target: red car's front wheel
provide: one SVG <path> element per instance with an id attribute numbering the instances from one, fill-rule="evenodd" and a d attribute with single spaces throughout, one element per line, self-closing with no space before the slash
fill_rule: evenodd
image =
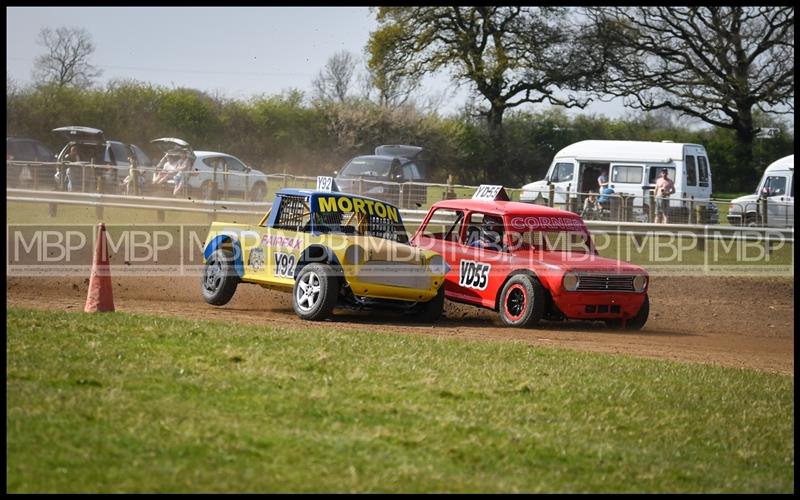
<path id="1" fill-rule="evenodd" d="M 499 315 L 505 325 L 515 327 L 526 327 L 535 325 L 542 317 L 545 305 L 543 288 L 537 279 L 528 275 L 516 275 L 509 279 L 503 288 L 498 306 Z"/>

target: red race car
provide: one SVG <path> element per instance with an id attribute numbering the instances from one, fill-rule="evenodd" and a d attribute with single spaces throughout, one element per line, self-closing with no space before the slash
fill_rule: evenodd
<path id="1" fill-rule="evenodd" d="M 496 310 L 505 325 L 519 327 L 532 326 L 542 319 L 554 320 L 575 319 L 605 321 L 609 326 L 630 329 L 642 329 L 649 315 L 648 274 L 643 268 L 624 262 L 599 256 L 584 221 L 574 213 L 537 205 L 510 201 L 502 186 L 481 186 L 471 200 L 445 200 L 433 205 L 411 241 L 413 245 L 438 252 L 445 258 L 450 268 L 445 280 L 445 295 L 447 299 Z"/>

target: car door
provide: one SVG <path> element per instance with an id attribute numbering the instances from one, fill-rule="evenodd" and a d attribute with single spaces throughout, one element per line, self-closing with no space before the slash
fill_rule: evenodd
<path id="1" fill-rule="evenodd" d="M 462 232 L 462 236 L 455 248 L 453 263 L 448 262 L 453 269 L 452 295 L 455 299 L 491 308 L 495 306 L 495 300 L 506 275 L 506 271 L 510 264 L 511 255 L 502 249 L 497 250 L 483 247 L 475 246 L 485 217 L 490 216 L 502 219 L 502 215 L 486 212 L 468 212 L 465 219 L 465 227 Z M 501 241 L 505 240 L 506 227 L 501 236 Z"/>
<path id="2" fill-rule="evenodd" d="M 403 207 L 416 208 L 416 205 L 424 205 L 427 201 L 427 193 L 426 186 L 418 184 L 422 178 L 417 165 L 413 162 L 409 162 L 402 165 L 403 193 Z"/>
<path id="3" fill-rule="evenodd" d="M 239 160 L 237 158 L 230 156 L 226 156 L 225 159 L 228 167 L 229 175 L 229 190 L 233 192 L 242 193 L 247 193 L 249 183 L 247 177 L 249 169 Z"/>
<path id="4" fill-rule="evenodd" d="M 549 178 L 549 182 L 554 184 L 554 203 L 562 206 L 566 204 L 568 192 L 576 192 L 578 189 L 575 177 L 575 163 L 567 161 L 560 161 L 554 165 Z"/>
<path id="5" fill-rule="evenodd" d="M 707 155 L 703 147 L 692 145 L 686 145 L 684 148 L 684 171 L 682 177 L 683 184 L 681 189 L 677 179 L 673 179 L 676 183 L 677 194 L 682 198 L 689 198 L 693 196 L 697 199 L 709 198 L 710 194 L 710 183 L 708 177 L 708 166 Z"/>
<path id="6" fill-rule="evenodd" d="M 448 208 L 436 208 L 428 217 L 415 234 L 412 241 L 413 245 L 426 250 L 431 250 L 440 254 L 451 268 L 445 278 L 445 295 L 454 298 L 458 293 L 458 272 L 457 265 L 460 252 L 460 243 L 462 236 L 465 211 Z"/>
<path id="7" fill-rule="evenodd" d="M 642 187 L 645 183 L 644 172 L 644 164 L 620 164 L 612 163 L 610 168 L 609 181 L 609 186 L 614 190 L 615 194 L 623 194 L 636 197 L 632 199 L 633 207 L 642 208 L 642 201 L 643 191 Z"/>
<path id="8" fill-rule="evenodd" d="M 773 227 L 782 227 L 793 226 L 793 195 L 790 191 L 791 188 L 789 174 L 782 172 L 778 172 L 768 176 L 765 180 L 760 194 L 767 199 L 768 226 Z M 792 201 L 791 205 L 789 202 L 790 198 Z"/>

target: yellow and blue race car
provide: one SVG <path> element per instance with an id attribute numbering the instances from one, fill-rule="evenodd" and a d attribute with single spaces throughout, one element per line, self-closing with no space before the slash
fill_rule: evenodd
<path id="1" fill-rule="evenodd" d="M 239 283 L 254 283 L 264 287 L 291 291 L 294 310 L 299 317 L 308 320 L 326 319 L 337 306 L 359 309 L 383 308 L 403 311 L 422 321 L 433 322 L 441 316 L 444 302 L 444 277 L 449 269 L 443 257 L 432 251 L 412 247 L 397 207 L 379 200 L 335 191 L 284 189 L 277 192 L 272 207 L 257 225 L 216 222 L 212 223 L 204 248 L 204 270 L 202 280 L 202 294 L 207 303 L 219 306 L 230 302 Z"/>

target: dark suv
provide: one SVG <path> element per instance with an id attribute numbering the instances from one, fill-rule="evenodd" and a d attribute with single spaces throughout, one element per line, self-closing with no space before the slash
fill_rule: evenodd
<path id="1" fill-rule="evenodd" d="M 415 184 L 425 181 L 426 166 L 424 158 L 424 149 L 418 146 L 398 145 L 383 145 L 376 147 L 374 155 L 364 155 L 353 158 L 340 171 L 334 172 L 336 183 L 341 191 L 364 195 L 383 200 L 403 208 L 414 208 L 427 204 L 427 186 Z"/>
<path id="2" fill-rule="evenodd" d="M 130 167 L 129 156 L 134 155 L 139 167 L 152 168 L 153 164 L 148 155 L 138 146 L 117 141 L 106 140 L 101 130 L 88 127 L 74 126 L 55 128 L 51 131 L 69 139 L 67 143 L 57 157 L 57 162 L 64 162 L 72 146 L 76 146 L 81 159 L 80 165 L 69 166 L 68 181 L 64 179 L 64 188 L 76 191 L 96 191 L 98 181 L 101 185 L 102 191 L 112 193 L 120 191 L 122 187 L 122 181 L 128 176 Z M 138 180 L 143 183 L 145 175 L 141 175 Z"/>
<path id="3" fill-rule="evenodd" d="M 46 185 L 50 188 L 56 169 L 54 163 L 56 159 L 50 148 L 40 141 L 28 138 L 7 137 L 7 186 L 25 188 Z M 15 162 L 30 162 L 35 164 L 31 165 Z M 51 163 L 51 165 L 35 165 L 39 163 Z"/>

